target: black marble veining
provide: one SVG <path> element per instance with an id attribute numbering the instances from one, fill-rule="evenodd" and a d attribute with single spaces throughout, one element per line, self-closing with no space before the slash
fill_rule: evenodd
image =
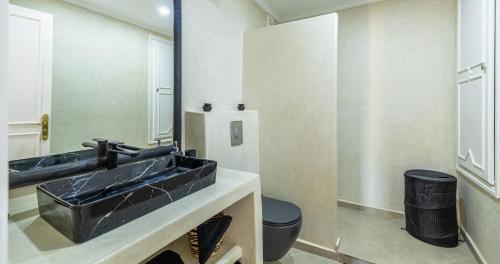
<path id="1" fill-rule="evenodd" d="M 61 154 L 45 156 L 26 159 L 10 161 L 9 164 L 9 184 L 10 188 L 22 187 L 23 186 L 35 184 L 45 180 L 58 178 L 66 175 L 73 174 L 94 169 L 97 168 L 96 151 L 92 149 L 90 150 L 85 150 L 65 153 Z"/>
<path id="2" fill-rule="evenodd" d="M 169 155 L 120 166 L 112 170 L 100 170 L 43 184 L 37 187 L 37 191 L 40 216 L 62 233 L 76 243 L 81 243 L 107 232 L 166 205 L 215 183 L 217 162 L 186 157 Z"/>
<path id="3" fill-rule="evenodd" d="M 30 158 L 26 159 L 10 161 L 9 164 L 9 169 L 13 172 L 22 172 L 30 170 L 43 168 L 65 164 L 93 158 L 96 156 L 95 150 L 84 150 L 65 153 L 61 154 Z"/>
<path id="4" fill-rule="evenodd" d="M 12 161 L 9 162 L 9 186 L 11 189 L 40 183 L 65 177 L 76 174 L 98 169 L 101 167 L 94 149 L 90 149 L 59 154 Z M 131 157 L 119 154 L 118 159 L 118 164 L 124 164 L 166 155 L 172 151 L 172 146 L 161 146 L 152 148 L 140 149 L 140 154 L 135 157 Z"/>

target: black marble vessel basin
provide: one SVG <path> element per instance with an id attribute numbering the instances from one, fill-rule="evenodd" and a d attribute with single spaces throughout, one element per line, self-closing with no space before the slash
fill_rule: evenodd
<path id="1" fill-rule="evenodd" d="M 40 216 L 48 222 L 59 231 L 76 243 L 84 242 L 120 226 L 215 183 L 217 162 L 213 161 L 177 156 L 169 155 L 120 166 L 112 170 L 101 170 L 43 184 L 37 187 L 37 193 Z"/>

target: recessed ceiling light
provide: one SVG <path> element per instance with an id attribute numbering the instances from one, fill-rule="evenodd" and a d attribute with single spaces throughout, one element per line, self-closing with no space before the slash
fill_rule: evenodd
<path id="1" fill-rule="evenodd" d="M 161 16 L 168 16 L 170 13 L 170 9 L 164 6 L 162 6 L 158 8 L 158 11 Z"/>

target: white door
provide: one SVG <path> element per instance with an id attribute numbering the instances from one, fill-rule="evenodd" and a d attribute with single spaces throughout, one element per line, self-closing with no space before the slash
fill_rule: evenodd
<path id="1" fill-rule="evenodd" d="M 173 98 L 174 90 L 174 56 L 173 43 L 167 40 L 152 36 L 150 38 L 150 93 L 150 116 L 149 120 L 150 124 L 149 141 L 152 143 L 159 139 L 164 140 L 172 140 L 173 132 L 173 112 L 174 102 Z"/>
<path id="2" fill-rule="evenodd" d="M 458 73 L 458 130 L 457 169 L 465 175 L 480 184 L 487 184 L 491 185 L 495 184 L 494 162 L 494 71 L 495 1 L 491 0 L 460 0 L 458 12 L 459 19 L 458 26 L 459 36 Z"/>
<path id="3" fill-rule="evenodd" d="M 9 103 L 8 112 L 9 160 L 19 159 L 49 154 L 50 142 L 48 132 L 48 125 L 42 125 L 43 121 L 47 123 L 50 116 L 52 76 L 52 55 L 53 19 L 52 15 L 10 4 L 9 31 L 9 80 L 8 95 Z"/>

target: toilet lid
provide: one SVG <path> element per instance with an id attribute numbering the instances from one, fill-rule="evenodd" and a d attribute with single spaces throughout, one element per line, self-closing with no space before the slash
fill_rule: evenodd
<path id="1" fill-rule="evenodd" d="M 299 207 L 294 204 L 287 202 L 266 197 L 262 197 L 263 219 L 263 223 L 267 225 L 277 226 L 281 226 L 293 224 L 297 222 L 301 219 L 301 211 Z"/>

